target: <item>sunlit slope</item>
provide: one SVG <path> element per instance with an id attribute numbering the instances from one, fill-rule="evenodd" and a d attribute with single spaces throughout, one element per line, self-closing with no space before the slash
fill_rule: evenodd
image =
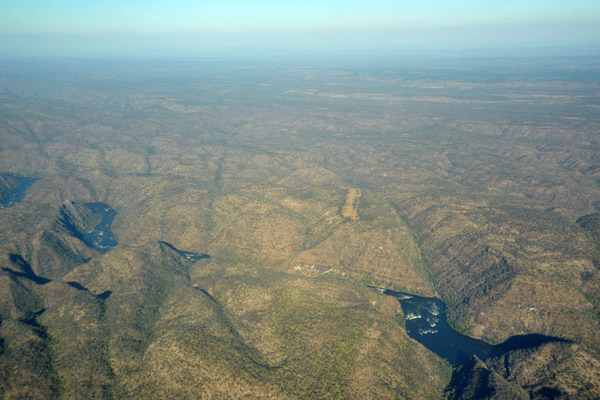
<path id="1" fill-rule="evenodd" d="M 185 396 L 185 381 L 171 382 L 165 368 L 181 371 L 194 367 L 203 374 L 202 382 L 221 382 L 215 388 L 226 388 L 221 371 L 255 371 L 226 382 L 241 392 L 264 396 L 307 395 L 307 386 L 279 387 L 274 377 L 291 377 L 281 360 L 287 360 L 310 379 L 317 353 L 306 352 L 304 365 L 288 346 L 314 344 L 329 366 L 341 359 L 340 365 L 319 389 L 343 394 L 367 392 L 395 397 L 378 386 L 394 369 L 373 354 L 384 350 L 411 366 L 395 379 L 394 389 L 420 376 L 412 364 L 428 359 L 385 312 L 370 304 L 367 292 L 358 288 L 356 281 L 443 297 L 455 328 L 495 343 L 515 334 L 542 333 L 575 340 L 585 365 L 595 365 L 600 341 L 599 238 L 597 219 L 600 208 L 597 79 L 567 65 L 569 73 L 541 75 L 524 67 L 521 75 L 512 72 L 477 73 L 470 69 L 446 68 L 443 76 L 427 68 L 408 71 L 260 68 L 135 69 L 135 79 L 125 83 L 118 71 L 81 72 L 78 82 L 60 70 L 44 87 L 18 69 L 2 83 L 8 88 L 0 99 L 1 124 L 0 171 L 39 177 L 20 204 L 0 212 L 1 266 L 19 271 L 25 261 L 37 275 L 54 280 L 43 287 L 1 270 L 3 361 L 14 391 L 34 381 L 40 397 L 95 381 L 124 397 L 134 387 L 146 394 L 165 387 Z M 118 212 L 112 228 L 119 245 L 102 256 L 60 228 L 61 210 L 92 201 L 106 202 Z M 198 266 L 186 273 L 165 264 L 158 241 L 165 240 L 179 249 L 211 254 L 213 264 Z M 98 349 L 98 359 L 83 359 L 86 367 L 100 372 L 83 379 L 69 363 L 68 338 L 81 340 L 77 352 Z M 219 370 L 195 352 L 202 342 L 226 355 Z M 385 339 L 361 358 L 364 338 L 378 335 L 367 329 L 378 319 Z M 257 295 L 269 298 L 252 314 L 235 314 Z M 114 291 L 104 302 L 65 283 L 75 280 L 95 294 Z M 81 339 L 77 315 L 91 318 L 89 339 Z M 351 189 L 361 192 L 348 217 L 344 209 Z M 285 315 L 286 321 L 298 316 L 297 331 L 278 330 Z M 340 295 L 337 303 L 322 300 L 326 291 Z M 331 332 L 343 349 L 325 339 L 324 332 Z M 360 300 L 345 304 L 344 290 Z M 191 338 L 184 335 L 184 326 L 199 334 Z M 427 391 L 423 386 L 410 393 L 417 397 Z M 279 370 L 266 373 L 256 362 Z M 409 356 L 392 348 L 412 349 Z M 427 393 L 440 393 L 434 382 Z M 260 87 L 257 77 L 273 85 Z M 108 342 L 96 341 L 103 331 Z M 110 370 L 99 367 L 108 361 Z"/>
<path id="2" fill-rule="evenodd" d="M 58 280 L 40 285 L 3 271 L 0 276 L 3 293 L 11 293 L 2 303 L 2 328 L 3 392 L 10 396 L 25 394 L 30 398 L 73 398 L 83 391 L 93 398 L 120 398 L 317 398 L 439 398 L 448 379 L 448 365 L 408 337 L 397 321 L 402 313 L 396 301 L 354 282 L 334 277 L 310 278 L 269 271 L 252 266 L 234 266 L 217 261 L 191 264 L 169 247 L 158 245 L 158 256 L 150 258 L 134 257 L 144 263 L 129 268 L 116 279 L 115 274 L 128 258 L 128 252 L 102 255 L 95 262 L 104 266 L 100 270 L 91 263 L 75 268 L 66 279 L 76 279 L 91 290 L 77 289 Z M 108 298 L 99 298 L 96 288 L 107 285 L 113 291 Z"/>
<path id="3" fill-rule="evenodd" d="M 114 365 L 117 371 L 119 389 L 125 396 L 194 397 L 200 394 L 205 397 L 294 398 L 339 398 L 394 397 L 400 394 L 413 398 L 438 396 L 446 381 L 446 370 L 432 355 L 410 340 L 393 319 L 398 305 L 364 288 L 337 280 L 313 280 L 257 270 L 209 265 L 210 278 L 206 272 L 199 272 L 189 283 L 165 288 L 164 297 L 157 299 L 161 305 L 142 322 L 150 332 L 130 362 L 120 363 L 120 351 L 113 354 Z M 424 370 L 416 371 L 402 367 L 413 363 L 421 364 Z M 418 385 L 413 385 L 414 379 L 421 381 Z"/>

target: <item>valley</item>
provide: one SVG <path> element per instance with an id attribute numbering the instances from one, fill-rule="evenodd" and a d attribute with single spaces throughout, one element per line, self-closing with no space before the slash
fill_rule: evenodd
<path id="1" fill-rule="evenodd" d="M 565 398 L 598 398 L 600 383 L 596 368 L 600 362 L 600 137 L 598 59 L 442 60 L 436 63 L 400 62 L 394 65 L 308 66 L 296 64 L 182 61 L 175 62 L 7 61 L 0 66 L 0 193 L 4 202 L 20 186 L 14 177 L 35 177 L 35 182 L 0 210 L 0 390 L 5 398 L 74 398 L 84 387 L 90 398 L 432 398 L 459 398 L 482 387 L 518 398 L 546 393 Z M 496 346 L 516 336 L 535 335 L 562 339 L 451 364 L 408 334 L 408 307 L 368 286 L 440 299 L 451 329 Z M 555 369 L 558 379 L 531 371 Z"/>

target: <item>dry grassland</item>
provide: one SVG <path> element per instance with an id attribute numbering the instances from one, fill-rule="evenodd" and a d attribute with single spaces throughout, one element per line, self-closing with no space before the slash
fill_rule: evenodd
<path id="1" fill-rule="evenodd" d="M 361 193 L 358 189 L 351 188 L 346 195 L 346 202 L 342 209 L 342 213 L 343 217 L 351 218 L 354 222 L 358 220 L 358 215 L 357 210 Z"/>

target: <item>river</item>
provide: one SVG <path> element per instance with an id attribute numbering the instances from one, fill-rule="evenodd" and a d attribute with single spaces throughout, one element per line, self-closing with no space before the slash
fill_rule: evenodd
<path id="1" fill-rule="evenodd" d="M 81 238 L 88 246 L 103 252 L 107 252 L 119 243 L 114 238 L 111 228 L 112 223 L 117 213 L 114 209 L 103 203 L 86 203 L 85 206 L 102 216 L 102 221 L 91 230 L 81 235 Z"/>
<path id="2" fill-rule="evenodd" d="M 379 289 L 385 294 L 395 297 L 400 303 L 404 313 L 406 330 L 409 336 L 419 342 L 439 356 L 454 364 L 463 362 L 475 355 L 483 360 L 500 355 L 512 350 L 536 347 L 546 342 L 559 341 L 566 341 L 563 339 L 536 334 L 514 336 L 499 345 L 491 345 L 483 341 L 463 335 L 455 331 L 448 325 L 446 315 L 446 306 L 440 299 L 424 297 L 396 291 Z"/>
<path id="3" fill-rule="evenodd" d="M 4 176 L 8 177 L 18 182 L 20 186 L 12 192 L 7 195 L 0 203 L 0 209 L 8 208 L 13 206 L 19 203 L 24 199 L 26 190 L 38 180 L 35 178 L 25 177 L 16 175 L 4 174 Z"/>

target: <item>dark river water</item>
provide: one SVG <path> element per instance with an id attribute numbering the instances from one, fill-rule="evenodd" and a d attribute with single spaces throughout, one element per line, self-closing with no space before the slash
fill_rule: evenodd
<path id="1" fill-rule="evenodd" d="M 114 209 L 103 203 L 86 203 L 85 205 L 92 210 L 102 216 L 101 222 L 91 230 L 83 234 L 81 238 L 88 246 L 101 251 L 106 252 L 115 247 L 118 243 L 114 238 L 111 228 L 112 223 L 117 213 Z"/>
<path id="2" fill-rule="evenodd" d="M 179 252 L 182 256 L 191 261 L 194 262 L 201 260 L 202 259 L 209 258 L 211 257 L 207 254 L 201 254 L 192 252 L 182 251 L 180 250 Z"/>
<path id="3" fill-rule="evenodd" d="M 0 209 L 5 208 L 11 207 L 17 204 L 24 199 L 25 193 L 27 189 L 38 180 L 35 178 L 31 178 L 13 175 L 6 175 L 20 183 L 19 188 L 12 192 L 0 202 Z"/>
<path id="4" fill-rule="evenodd" d="M 446 305 L 439 299 L 418 296 L 411 294 L 386 290 L 383 293 L 397 298 L 401 304 L 405 317 L 405 324 L 408 335 L 421 343 L 439 356 L 454 364 L 466 361 L 475 354 L 482 360 L 504 354 L 508 351 L 535 347 L 547 342 L 556 341 L 565 341 L 562 339 L 535 334 L 529 335 L 513 336 L 503 343 L 496 345 L 491 345 L 483 341 L 463 335 L 451 329 L 447 322 L 446 315 Z"/>
<path id="5" fill-rule="evenodd" d="M 167 242 L 161 241 L 158 242 L 161 243 L 180 254 L 182 256 L 192 262 L 194 262 L 198 261 L 202 259 L 210 258 L 210 255 L 180 250 L 175 247 L 171 244 Z"/>

